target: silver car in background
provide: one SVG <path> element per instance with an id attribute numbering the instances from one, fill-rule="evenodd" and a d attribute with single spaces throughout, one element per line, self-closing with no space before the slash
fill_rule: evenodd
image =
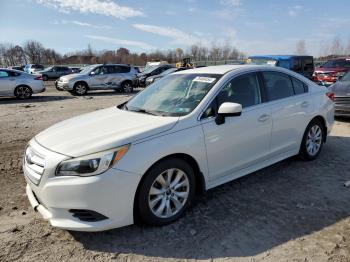
<path id="1" fill-rule="evenodd" d="M 121 92 L 129 93 L 133 92 L 133 87 L 136 80 L 136 76 L 137 72 L 133 66 L 122 64 L 98 64 L 85 67 L 80 73 L 64 76 L 59 78 L 55 85 L 58 90 L 65 90 L 70 92 L 76 95 L 84 95 L 90 90 L 101 90 L 112 89 L 116 91 Z"/>
<path id="2" fill-rule="evenodd" d="M 0 68 L 0 96 L 14 96 L 18 98 L 23 99 L 30 98 L 33 94 L 43 92 L 45 91 L 45 87 L 43 83 L 41 75 L 34 75 L 26 73 L 22 71 Z"/>
<path id="3" fill-rule="evenodd" d="M 350 117 L 350 71 L 349 71 L 335 83 L 329 87 L 329 91 L 333 93 L 334 94 L 335 108 L 335 115 L 338 116 L 346 116 Z"/>
<path id="4" fill-rule="evenodd" d="M 43 81 L 46 81 L 50 79 L 56 79 L 60 77 L 65 75 L 72 74 L 73 72 L 69 67 L 65 66 L 51 66 L 53 67 L 49 67 L 41 71 L 38 71 L 37 74 L 41 74 L 43 78 Z"/>

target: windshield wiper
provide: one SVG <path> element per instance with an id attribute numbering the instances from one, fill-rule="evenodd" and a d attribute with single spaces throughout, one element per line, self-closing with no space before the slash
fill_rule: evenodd
<path id="1" fill-rule="evenodd" d="M 140 108 L 136 108 L 134 109 L 128 109 L 126 110 L 136 112 L 152 115 L 157 116 L 159 115 L 155 113 L 147 110 L 145 109 Z"/>

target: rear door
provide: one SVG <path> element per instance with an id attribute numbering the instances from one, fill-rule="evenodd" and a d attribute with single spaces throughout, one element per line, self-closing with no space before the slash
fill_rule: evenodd
<path id="1" fill-rule="evenodd" d="M 208 164 L 210 179 L 214 180 L 220 178 L 227 176 L 231 179 L 233 174 L 260 162 L 264 160 L 268 157 L 269 151 L 272 123 L 270 108 L 267 103 L 263 103 L 263 98 L 257 73 L 249 73 L 234 78 L 225 85 L 203 115 L 201 121 L 206 143 Z M 241 116 L 233 117 L 225 117 L 225 124 L 217 125 L 215 121 L 215 117 L 218 107 L 225 102 L 233 102 L 242 104 L 243 111 Z"/>
<path id="2" fill-rule="evenodd" d="M 0 95 L 5 96 L 13 96 L 14 94 L 14 90 L 16 86 L 16 73 L 11 74 L 13 73 L 10 71 L 4 70 L 0 70 Z"/>
<path id="3" fill-rule="evenodd" d="M 308 119 L 308 115 L 312 110 L 312 102 L 310 97 L 307 92 L 307 85 L 301 81 L 284 73 L 272 71 L 265 71 L 261 73 L 262 75 L 264 84 L 271 111 L 273 124 L 271 140 L 271 154 L 274 156 L 292 151 L 298 152 L 303 133 Z"/>

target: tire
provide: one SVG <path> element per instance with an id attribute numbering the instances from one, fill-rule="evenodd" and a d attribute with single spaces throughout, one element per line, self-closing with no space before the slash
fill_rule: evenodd
<path id="1" fill-rule="evenodd" d="M 32 90 L 29 86 L 25 86 L 24 85 L 20 86 L 16 87 L 16 88 L 14 92 L 15 97 L 19 99 L 27 99 L 31 98 L 33 92 L 32 91 Z"/>
<path id="2" fill-rule="evenodd" d="M 133 86 L 131 82 L 130 81 L 126 81 L 121 84 L 121 88 L 124 93 L 132 93 L 133 91 Z"/>
<path id="3" fill-rule="evenodd" d="M 147 173 L 140 185 L 137 197 L 137 209 L 140 221 L 148 225 L 159 226 L 168 224 L 180 218 L 192 203 L 195 195 L 195 179 L 193 170 L 188 163 L 180 159 L 174 158 L 170 158 L 162 161 L 153 166 Z M 168 178 L 170 178 L 170 183 L 168 182 Z"/>
<path id="4" fill-rule="evenodd" d="M 73 90 L 74 94 L 79 96 L 86 95 L 88 90 L 88 87 L 86 83 L 82 82 L 79 82 L 75 84 Z"/>
<path id="5" fill-rule="evenodd" d="M 324 127 L 321 121 L 317 119 L 315 119 L 310 122 L 305 131 L 303 137 L 302 142 L 300 148 L 299 155 L 303 160 L 310 161 L 316 159 L 317 157 L 320 153 L 323 146 L 324 141 L 325 133 Z"/>
<path id="6" fill-rule="evenodd" d="M 48 79 L 49 79 L 47 75 L 42 75 L 43 81 L 48 81 Z"/>

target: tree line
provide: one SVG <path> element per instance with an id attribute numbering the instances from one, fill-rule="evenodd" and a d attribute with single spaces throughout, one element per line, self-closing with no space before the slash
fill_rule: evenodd
<path id="1" fill-rule="evenodd" d="M 183 58 L 188 57 L 195 61 L 206 60 L 211 60 L 215 61 L 222 60 L 236 60 L 245 58 L 245 54 L 229 44 L 221 45 L 213 45 L 209 47 L 198 44 L 194 44 L 185 50 L 180 48 L 165 50 L 157 50 L 147 53 L 144 52 L 140 53 L 132 52 L 125 47 L 121 47 L 116 50 L 107 50 L 97 51 L 92 49 L 90 45 L 84 50 L 67 53 L 63 55 L 53 49 L 46 48 L 39 42 L 34 40 L 30 40 L 21 45 L 17 45 L 10 43 L 0 43 L 0 65 L 4 67 L 19 65 L 23 65 L 28 63 L 49 65 L 60 64 L 84 64 L 107 63 L 121 63 L 138 65 L 143 66 L 149 61 L 166 61 L 170 63 L 180 62 Z"/>
<path id="2" fill-rule="evenodd" d="M 235 47 L 227 43 L 221 45 L 213 44 L 209 47 L 200 43 L 192 45 L 185 50 L 180 48 L 165 50 L 157 50 L 146 53 L 144 52 L 140 53 L 132 52 L 125 47 L 121 47 L 115 50 L 109 50 L 95 51 L 89 44 L 86 49 L 68 53 L 62 55 L 54 49 L 46 48 L 39 42 L 34 40 L 28 40 L 22 45 L 7 43 L 0 43 L 0 66 L 6 67 L 31 63 L 48 65 L 63 64 L 84 64 L 107 63 L 120 63 L 144 66 L 149 61 L 166 61 L 170 63 L 175 63 L 181 61 L 184 57 L 189 57 L 194 61 L 201 61 L 240 60 L 244 59 L 246 55 Z M 345 55 L 350 55 L 350 41 L 346 44 L 336 37 L 330 43 L 322 43 L 320 51 L 320 56 L 325 57 Z M 305 40 L 301 40 L 296 43 L 295 54 L 304 55 L 308 53 Z"/>

